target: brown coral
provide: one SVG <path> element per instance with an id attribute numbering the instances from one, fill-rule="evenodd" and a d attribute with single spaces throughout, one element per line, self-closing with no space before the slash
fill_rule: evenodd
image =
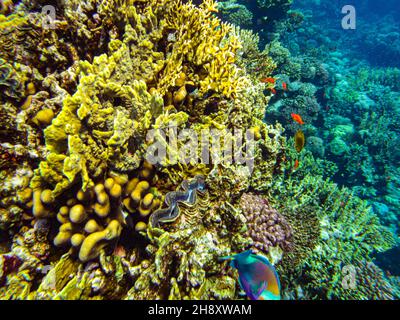
<path id="1" fill-rule="evenodd" d="M 292 229 L 284 216 L 270 206 L 267 200 L 259 196 L 249 193 L 242 194 L 240 201 L 240 206 L 247 220 L 247 226 L 248 228 L 247 235 L 253 239 L 255 248 L 265 253 L 268 253 L 272 247 L 279 247 L 284 251 L 289 251 L 291 247 Z"/>
<path id="2" fill-rule="evenodd" d="M 354 290 L 360 291 L 360 296 L 368 297 L 369 299 L 378 300 L 394 300 L 394 292 L 388 280 L 384 275 L 381 269 L 372 262 L 363 260 L 358 262 L 355 267 L 356 273 L 356 289 Z"/>

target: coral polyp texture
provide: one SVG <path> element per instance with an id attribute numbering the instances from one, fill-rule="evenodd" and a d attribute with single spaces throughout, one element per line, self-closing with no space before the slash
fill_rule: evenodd
<path id="1" fill-rule="evenodd" d="M 240 205 L 246 218 L 248 230 L 246 235 L 253 239 L 255 249 L 259 250 L 267 254 L 272 250 L 276 249 L 289 252 L 291 244 L 292 230 L 289 224 L 286 220 L 284 216 L 270 206 L 267 200 L 252 194 L 243 194 L 240 200 Z"/>
<path id="2" fill-rule="evenodd" d="M 320 172 L 334 172 L 337 168 L 329 161 L 318 167 L 312 155 L 321 157 L 347 143 L 355 129 L 347 123 L 337 129 L 329 144 L 325 144 L 316 131 L 303 130 L 310 142 L 296 152 L 281 123 L 264 120 L 290 120 L 290 112 L 303 113 L 304 122 L 316 121 L 321 107 L 315 97 L 318 85 L 300 83 L 300 79 L 325 75 L 323 66 L 313 60 L 291 61 L 290 53 L 276 39 L 292 1 L 223 1 L 218 4 L 213 0 L 195 1 L 167 0 L 132 1 L 124 0 L 58 1 L 54 18 L 42 10 L 44 1 L 2 1 L 0 18 L 0 299 L 243 299 L 237 273 L 222 258 L 250 249 L 266 257 L 276 268 L 282 281 L 282 298 L 393 298 L 395 294 L 385 276 L 371 258 L 373 251 L 383 252 L 397 244 L 391 229 L 384 227 L 366 203 L 347 189 L 340 189 Z M 339 287 L 341 263 L 353 264 L 363 274 L 362 291 L 355 295 Z M 268 20 L 267 35 L 232 25 L 236 22 L 251 28 L 257 16 L 257 10 L 262 11 L 261 24 Z M 298 171 L 288 168 L 295 159 L 302 161 Z M 299 130 L 298 123 L 286 127 L 288 134 Z M 286 94 L 288 84 L 290 97 L 280 102 L 276 98 Z M 288 18 L 300 22 L 301 17 L 291 13 Z M 272 108 L 269 119 L 265 109 Z M 290 80 L 285 72 L 297 78 Z"/>

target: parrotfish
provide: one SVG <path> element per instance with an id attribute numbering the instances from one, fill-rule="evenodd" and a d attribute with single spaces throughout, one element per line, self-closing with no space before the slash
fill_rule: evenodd
<path id="1" fill-rule="evenodd" d="M 238 254 L 221 258 L 221 260 L 230 260 L 230 266 L 238 270 L 240 287 L 244 290 L 247 296 L 252 300 L 280 300 L 280 283 L 278 275 L 275 269 L 265 257 L 261 255 L 255 254 L 250 250 Z"/>

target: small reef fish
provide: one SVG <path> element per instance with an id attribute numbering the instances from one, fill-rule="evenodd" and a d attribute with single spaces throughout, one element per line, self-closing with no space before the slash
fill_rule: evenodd
<path id="1" fill-rule="evenodd" d="M 296 159 L 294 165 L 294 169 L 296 170 L 299 166 L 299 161 L 300 160 Z"/>
<path id="2" fill-rule="evenodd" d="M 276 91 L 274 88 L 271 88 L 270 90 L 272 94 L 276 95 L 277 92 Z"/>
<path id="3" fill-rule="evenodd" d="M 305 143 L 305 136 L 302 130 L 298 130 L 295 134 L 294 138 L 295 142 L 295 148 L 298 153 L 300 153 L 304 147 Z"/>
<path id="4" fill-rule="evenodd" d="M 292 119 L 301 125 L 305 124 L 304 123 L 301 116 L 299 114 L 291 113 L 291 115 Z"/>
<path id="5" fill-rule="evenodd" d="M 284 82 L 282 82 L 282 87 L 284 91 L 287 91 L 287 84 Z"/>
<path id="6" fill-rule="evenodd" d="M 262 78 L 260 81 L 264 83 L 268 83 L 275 84 L 275 78 L 271 77 L 264 77 L 266 78 Z"/>
<path id="7" fill-rule="evenodd" d="M 230 266 L 238 270 L 240 287 L 245 291 L 247 296 L 252 300 L 280 300 L 280 281 L 277 273 L 275 269 L 266 258 L 260 255 L 255 254 L 250 250 L 234 255 L 220 258 L 223 260 L 230 260 Z"/>

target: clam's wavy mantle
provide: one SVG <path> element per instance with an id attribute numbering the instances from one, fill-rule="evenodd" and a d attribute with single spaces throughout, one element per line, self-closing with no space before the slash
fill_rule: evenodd
<path id="1" fill-rule="evenodd" d="M 165 198 L 165 203 L 167 206 L 167 208 L 160 209 L 156 211 L 151 215 L 150 220 L 150 224 L 153 228 L 155 227 L 159 227 L 161 224 L 175 221 L 180 214 L 180 209 L 178 203 L 184 203 L 188 205 L 192 205 L 196 203 L 197 199 L 197 191 L 201 193 L 205 193 L 206 186 L 204 176 L 200 175 L 196 175 L 191 181 L 184 180 L 180 187 L 183 190 L 172 191 L 168 193 Z"/>

